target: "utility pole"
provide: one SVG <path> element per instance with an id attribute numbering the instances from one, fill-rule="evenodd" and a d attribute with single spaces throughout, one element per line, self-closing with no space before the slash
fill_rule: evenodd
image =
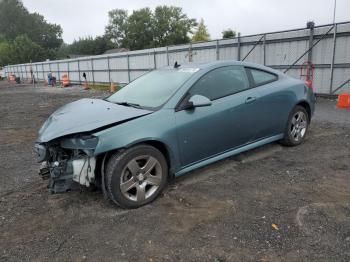
<path id="1" fill-rule="evenodd" d="M 335 24 L 336 10 L 336 6 L 337 0 L 334 0 L 334 4 L 333 17 L 333 24 Z"/>

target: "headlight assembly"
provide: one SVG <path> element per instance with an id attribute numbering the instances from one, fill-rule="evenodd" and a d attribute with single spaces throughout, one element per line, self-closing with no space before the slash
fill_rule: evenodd
<path id="1" fill-rule="evenodd" d="M 62 148 L 71 149 L 93 150 L 95 149 L 98 143 L 98 138 L 94 136 L 88 135 L 84 135 L 86 136 L 81 136 L 70 138 L 63 138 L 60 142 L 60 144 Z"/>

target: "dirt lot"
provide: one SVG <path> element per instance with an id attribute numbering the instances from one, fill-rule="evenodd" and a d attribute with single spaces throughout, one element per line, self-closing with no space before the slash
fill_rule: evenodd
<path id="1" fill-rule="evenodd" d="M 150 205 L 136 210 L 122 210 L 103 200 L 102 192 L 73 192 L 65 194 L 51 195 L 47 192 L 46 181 L 41 181 L 37 174 L 38 167 L 32 147 L 37 131 L 45 119 L 59 106 L 82 97 L 100 97 L 106 95 L 96 91 L 84 91 L 79 88 L 59 89 L 23 86 L 9 87 L 4 81 L 0 84 L 0 260 L 5 261 L 302 261 L 350 261 L 350 111 L 336 111 L 334 101 L 319 99 L 315 116 L 307 141 L 299 147 L 287 148 L 274 144 L 219 162 L 175 180 L 167 188 L 162 197 Z"/>

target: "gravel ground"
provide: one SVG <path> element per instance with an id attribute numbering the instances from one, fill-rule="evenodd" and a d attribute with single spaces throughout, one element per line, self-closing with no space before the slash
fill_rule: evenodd
<path id="1" fill-rule="evenodd" d="M 350 110 L 335 110 L 335 100 L 318 99 L 317 110 L 306 141 L 300 147 L 286 148 L 276 143 L 224 160 L 172 181 L 161 197 L 152 204 L 136 210 L 122 210 L 104 200 L 101 192 L 86 191 L 55 195 L 50 195 L 46 188 L 46 181 L 42 181 L 37 174 L 38 167 L 32 148 L 38 129 L 46 118 L 61 105 L 85 97 L 104 97 L 106 93 L 95 91 L 85 91 L 78 87 L 64 89 L 26 86 L 9 86 L 5 81 L 0 83 L 0 261 L 350 261 Z"/>

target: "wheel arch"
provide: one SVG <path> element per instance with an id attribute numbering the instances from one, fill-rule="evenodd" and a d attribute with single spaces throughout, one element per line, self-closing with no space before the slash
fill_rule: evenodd
<path id="1" fill-rule="evenodd" d="M 311 107 L 308 101 L 304 100 L 299 101 L 296 105 L 296 106 L 300 106 L 304 107 L 308 114 L 308 120 L 310 124 L 312 114 L 311 109 Z"/>
<path id="2" fill-rule="evenodd" d="M 168 166 L 169 174 L 170 178 L 173 177 L 174 172 L 173 169 L 176 165 L 174 157 L 172 152 L 170 148 L 162 141 L 154 139 L 145 139 L 147 140 L 137 141 L 128 145 L 124 147 L 110 150 L 100 154 L 99 155 L 95 157 L 101 161 L 97 162 L 100 163 L 99 167 L 101 175 L 103 173 L 109 160 L 112 155 L 116 153 L 121 152 L 127 149 L 135 146 L 142 145 L 142 144 L 151 146 L 157 149 L 162 153 L 166 160 Z"/>

